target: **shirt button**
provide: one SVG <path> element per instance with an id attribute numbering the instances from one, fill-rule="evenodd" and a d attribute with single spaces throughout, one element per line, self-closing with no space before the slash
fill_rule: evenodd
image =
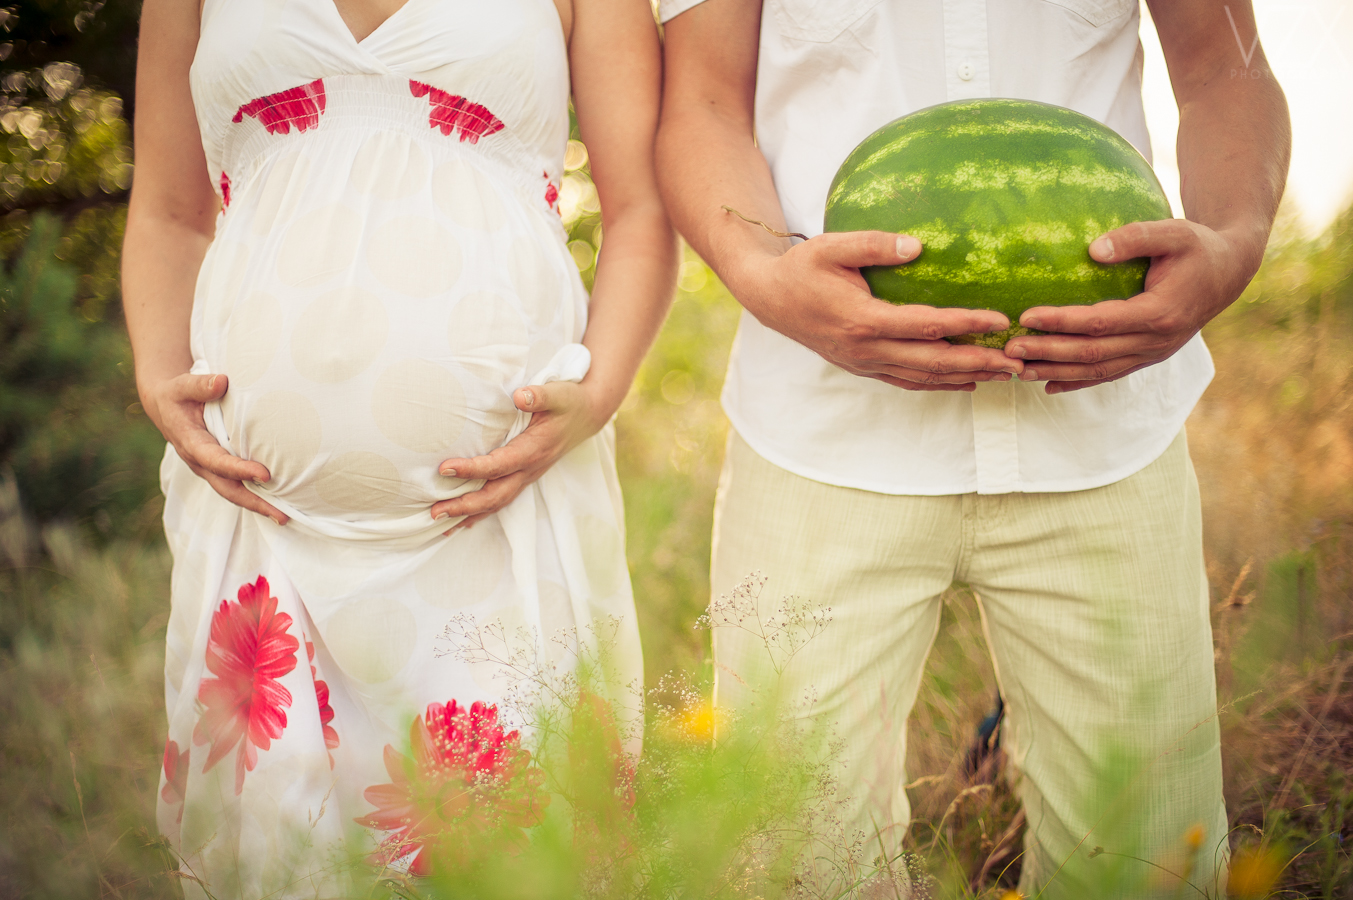
<path id="1" fill-rule="evenodd" d="M 973 63 L 969 60 L 964 59 L 958 66 L 956 71 L 959 78 L 964 81 L 968 81 L 972 80 L 975 74 L 975 69 Z"/>

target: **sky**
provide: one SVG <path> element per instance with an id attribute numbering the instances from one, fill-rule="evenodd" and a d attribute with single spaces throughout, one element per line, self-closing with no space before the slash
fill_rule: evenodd
<path id="1" fill-rule="evenodd" d="M 1317 236 L 1353 199 L 1353 2 L 1349 0 L 1254 0 L 1259 36 L 1270 65 L 1288 100 L 1293 126 L 1293 153 L 1286 196 L 1297 205 L 1308 234 Z M 1179 175 L 1173 151 L 1178 117 L 1158 39 L 1143 4 L 1142 38 L 1146 58 L 1143 89 L 1155 167 L 1178 216 L 1182 214 L 1178 194 Z M 1268 76 L 1244 65 L 1254 35 L 1242 33 L 1236 43 L 1235 78 L 1246 72 L 1258 77 Z M 1228 21 L 1221 26 L 1231 31 Z"/>

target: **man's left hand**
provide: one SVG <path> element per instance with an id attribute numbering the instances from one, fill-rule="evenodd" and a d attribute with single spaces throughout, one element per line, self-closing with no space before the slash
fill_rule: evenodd
<path id="1" fill-rule="evenodd" d="M 1124 300 L 1107 300 L 1090 306 L 1036 307 L 1024 311 L 1019 324 L 1050 334 L 1016 337 L 1005 346 L 1006 355 L 1026 361 L 1022 381 L 1047 380 L 1046 393 L 1054 394 L 1106 383 L 1167 359 L 1240 295 L 1257 268 L 1262 246 L 1256 255 L 1251 242 L 1180 218 L 1131 224 L 1102 235 L 1089 246 L 1091 258 L 1108 265 L 1141 257 L 1151 257 L 1143 293 Z"/>

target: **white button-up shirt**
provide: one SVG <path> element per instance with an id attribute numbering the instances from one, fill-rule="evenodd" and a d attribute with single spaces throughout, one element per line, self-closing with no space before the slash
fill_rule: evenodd
<path id="1" fill-rule="evenodd" d="M 1142 54 L 1137 0 L 764 0 L 755 103 L 757 141 L 770 166 L 790 231 L 820 234 L 827 190 L 839 165 L 863 138 L 898 116 L 944 101 L 993 96 L 1032 99 L 1075 109 L 1114 128 L 1149 158 L 1150 147 L 1141 98 Z M 911 392 L 847 373 L 743 312 L 722 398 L 731 423 L 759 455 L 791 472 L 822 482 L 883 493 L 927 495 L 1081 490 L 1115 482 L 1149 465 L 1170 444 L 1213 375 L 1212 359 L 1198 336 L 1167 361 L 1098 387 L 1049 396 L 1040 382 L 981 383 L 973 393 Z M 660 17 L 666 21 L 703 0 L 660 0 Z"/>

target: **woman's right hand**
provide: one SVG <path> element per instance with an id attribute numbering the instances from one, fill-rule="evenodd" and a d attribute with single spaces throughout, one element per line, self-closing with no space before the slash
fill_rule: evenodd
<path id="1" fill-rule="evenodd" d="M 226 375 L 184 374 L 151 384 L 142 393 L 144 406 L 148 415 L 185 464 L 223 497 L 238 506 L 271 518 L 279 525 L 285 525 L 289 517 L 243 486 L 246 480 L 263 483 L 270 480 L 270 473 L 262 464 L 233 456 L 222 447 L 205 427 L 204 408 L 206 403 L 220 400 L 229 388 Z"/>

